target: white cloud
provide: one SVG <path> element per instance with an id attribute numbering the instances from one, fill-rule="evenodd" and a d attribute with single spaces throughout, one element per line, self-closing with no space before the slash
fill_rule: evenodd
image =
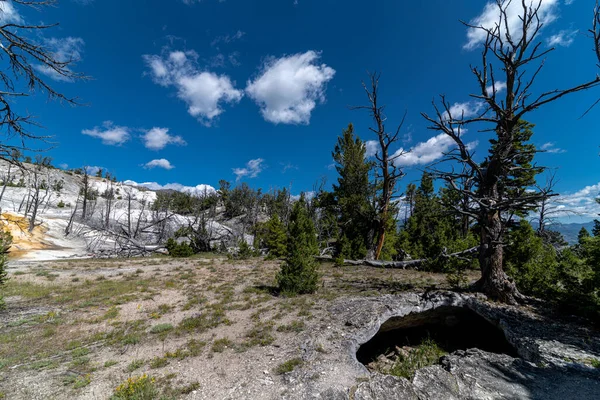
<path id="1" fill-rule="evenodd" d="M 114 125 L 112 121 L 105 121 L 102 128 L 98 127 L 94 127 L 93 129 L 89 129 L 82 130 L 82 134 L 94 137 L 101 139 L 103 144 L 110 145 L 120 145 L 128 141 L 130 137 L 129 128 Z"/>
<path id="2" fill-rule="evenodd" d="M 503 5 L 506 6 L 507 22 L 500 21 L 500 14 L 498 4 L 494 1 L 488 2 L 480 14 L 469 22 L 474 26 L 480 26 L 489 29 L 493 29 L 499 25 L 500 27 L 500 35 L 505 39 L 507 26 L 513 40 L 518 41 L 521 37 L 521 32 L 520 27 L 522 23 L 520 19 L 523 13 L 522 2 L 513 0 L 501 0 Z M 541 23 L 545 25 L 549 24 L 557 18 L 557 11 L 559 0 L 525 0 L 527 6 L 531 6 L 535 7 L 540 4 L 538 15 Z M 468 50 L 472 50 L 480 44 L 484 42 L 486 38 L 486 33 L 483 29 L 467 28 L 467 42 L 463 47 Z"/>
<path id="3" fill-rule="evenodd" d="M 195 186 L 187 186 L 177 183 L 170 183 L 165 185 L 161 185 L 156 182 L 149 182 L 139 183 L 131 180 L 127 180 L 123 182 L 125 185 L 136 186 L 144 187 L 154 191 L 159 190 L 173 190 L 199 195 L 209 194 L 216 193 L 216 189 L 209 185 L 204 184 L 200 184 Z"/>
<path id="4" fill-rule="evenodd" d="M 555 215 L 558 217 L 563 217 L 575 214 L 584 217 L 597 217 L 600 212 L 600 205 L 594 200 L 600 196 L 600 183 L 597 184 L 584 187 L 584 188 L 574 193 L 558 196 L 553 202 L 553 204 L 559 212 Z"/>
<path id="5" fill-rule="evenodd" d="M 399 157 L 394 160 L 394 165 L 401 167 L 410 167 L 418 165 L 427 165 L 442 158 L 451 148 L 455 146 L 455 142 L 447 135 L 443 133 L 430 138 L 424 142 L 418 143 L 407 152 L 402 148 L 395 152 L 392 157 Z M 478 145 L 478 141 L 467 143 L 467 147 L 470 151 Z"/>
<path id="6" fill-rule="evenodd" d="M 157 167 L 169 170 L 173 169 L 174 167 L 170 162 L 169 160 L 163 158 L 161 159 L 156 159 L 152 160 L 142 166 L 146 169 L 152 169 Z"/>
<path id="7" fill-rule="evenodd" d="M 271 58 L 265 63 L 259 77 L 247 83 L 246 93 L 260 106 L 262 114 L 265 120 L 276 124 L 280 123 L 289 124 L 306 124 L 310 122 L 311 113 L 316 106 L 317 102 L 325 102 L 325 91 L 326 83 L 330 81 L 335 74 L 335 70 L 324 64 L 316 64 L 321 54 L 312 50 L 305 53 L 286 56 L 277 59 Z"/>
<path id="8" fill-rule="evenodd" d="M 242 168 L 234 168 L 233 173 L 237 176 L 236 180 L 239 180 L 245 177 L 253 178 L 257 177 L 259 173 L 263 170 L 263 165 L 264 160 L 261 158 L 257 158 L 259 159 L 254 159 L 247 162 L 246 167 Z"/>
<path id="9" fill-rule="evenodd" d="M 172 51 L 164 55 L 144 55 L 143 58 L 150 70 L 150 74 L 154 82 L 165 87 L 175 87 L 177 91 L 177 97 L 184 101 L 188 106 L 188 113 L 206 125 L 210 125 L 212 121 L 224 111 L 220 106 L 224 103 L 236 104 L 243 96 L 243 92 L 234 88 L 234 85 L 228 76 L 200 70 L 197 65 L 198 54 L 192 51 Z"/>
<path id="10" fill-rule="evenodd" d="M 4 24 L 11 23 L 19 24 L 23 22 L 23 19 L 15 8 L 12 0 L 8 0 L 4 1 L 0 1 L 0 23 Z"/>
<path id="11" fill-rule="evenodd" d="M 458 103 L 454 103 L 450 108 L 450 113 L 453 119 L 458 120 L 475 116 L 482 111 L 485 106 L 483 102 L 479 101 L 467 101 L 469 102 Z"/>
<path id="12" fill-rule="evenodd" d="M 143 136 L 144 143 L 145 147 L 151 150 L 159 150 L 163 149 L 166 145 L 170 144 L 185 145 L 187 144 L 184 139 L 180 136 L 168 135 L 169 129 L 165 128 L 154 127 L 146 132 Z"/>
<path id="13" fill-rule="evenodd" d="M 558 46 L 569 47 L 574 41 L 576 36 L 579 31 L 577 30 L 560 30 L 557 34 L 551 35 L 548 39 L 547 37 L 547 42 L 548 46 Z"/>
<path id="14" fill-rule="evenodd" d="M 65 38 L 54 38 L 44 39 L 44 45 L 57 61 L 62 62 L 70 62 L 75 63 L 81 60 L 81 55 L 85 43 L 83 39 L 78 37 L 67 37 Z M 38 71 L 57 81 L 72 82 L 72 78 L 60 74 L 47 65 L 39 64 L 34 66 Z M 68 72 L 72 72 L 68 67 L 64 69 Z"/>
<path id="15" fill-rule="evenodd" d="M 497 81 L 492 85 L 486 87 L 486 91 L 490 97 L 494 92 L 494 88 L 496 93 L 497 94 L 505 90 L 506 90 L 507 86 L 506 82 L 502 81 Z"/>
<path id="16" fill-rule="evenodd" d="M 541 147 L 541 150 L 545 151 L 547 153 L 561 154 L 566 152 L 566 150 L 559 148 L 555 147 L 555 143 L 553 142 L 546 142 L 548 143 L 544 143 Z"/>
<path id="17" fill-rule="evenodd" d="M 373 157 L 376 155 L 379 149 L 379 142 L 375 140 L 369 140 L 365 142 L 366 150 L 365 156 L 368 158 Z"/>
<path id="18" fill-rule="evenodd" d="M 61 169 L 66 170 L 68 169 L 68 164 L 66 163 L 62 163 L 58 165 Z"/>

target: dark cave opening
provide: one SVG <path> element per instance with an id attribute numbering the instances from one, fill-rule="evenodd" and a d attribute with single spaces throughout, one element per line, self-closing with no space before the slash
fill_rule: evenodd
<path id="1" fill-rule="evenodd" d="M 392 317 L 382 324 L 377 334 L 367 342 L 360 346 L 357 352 L 358 361 L 366 365 L 377 359 L 380 355 L 385 354 L 396 347 L 411 346 L 416 346 L 426 339 L 432 339 L 444 351 L 450 353 L 454 351 L 475 348 L 489 352 L 506 354 L 514 357 L 518 357 L 516 350 L 506 339 L 502 330 L 498 328 L 473 311 L 462 307 L 446 306 L 418 313 L 414 313 L 401 317 Z"/>

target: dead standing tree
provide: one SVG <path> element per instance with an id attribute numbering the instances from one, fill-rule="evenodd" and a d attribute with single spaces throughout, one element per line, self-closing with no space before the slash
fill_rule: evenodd
<path id="1" fill-rule="evenodd" d="M 549 90 L 535 96 L 531 89 L 544 63 L 544 59 L 553 49 L 542 49 L 539 35 L 543 25 L 539 15 L 541 1 L 534 3 L 522 0 L 518 28 L 509 25 L 509 1 L 497 0 L 498 19 L 494 26 L 489 27 L 466 24 L 470 29 L 483 31 L 486 38 L 483 45 L 481 66 L 471 68 L 481 92 L 470 96 L 480 102 L 483 110 L 478 115 L 468 118 L 463 111 L 460 115 L 453 115 L 450 103 L 441 95 L 441 106 L 434 105 L 436 116 L 421 113 L 431 124 L 430 129 L 445 133 L 457 147 L 446 155 L 445 160 L 462 166 L 461 171 L 437 171 L 439 176 L 449 183 L 450 187 L 470 200 L 457 211 L 474 219 L 480 227 L 479 259 L 482 276 L 473 288 L 503 302 L 515 304 L 524 298 L 503 269 L 503 248 L 507 220 L 504 216 L 511 213 L 530 210 L 546 197 L 546 193 L 534 190 L 510 191 L 503 189 L 503 183 L 518 170 L 523 174 L 525 166 L 518 166 L 518 160 L 529 148 L 519 145 L 519 125 L 528 113 L 568 95 L 598 86 L 600 82 L 599 76 L 580 84 L 566 89 Z M 483 163 L 475 161 L 473 152 L 463 138 L 465 127 L 485 125 L 481 131 L 494 132 L 494 143 Z M 597 55 L 600 60 L 600 32 L 595 24 L 593 39 Z M 458 182 L 467 177 L 473 180 L 472 188 L 459 187 Z M 506 85 L 506 93 L 501 99 L 498 91 L 501 76 Z M 598 21 L 598 6 L 595 7 L 594 21 Z"/>
<path id="2" fill-rule="evenodd" d="M 376 134 L 379 148 L 375 156 L 377 161 L 375 177 L 378 195 L 376 200 L 377 216 L 374 222 L 374 236 L 376 240 L 375 245 L 368 249 L 367 259 L 379 260 L 385 240 L 385 236 L 390 220 L 391 215 L 390 204 L 397 191 L 396 182 L 404 176 L 404 172 L 395 164 L 395 160 L 405 154 L 402 150 L 390 154 L 392 146 L 398 141 L 398 137 L 405 120 L 406 112 L 394 132 L 387 131 L 385 125 L 387 118 L 384 113 L 385 106 L 379 103 L 378 95 L 380 74 L 370 72 L 370 86 L 363 82 L 363 87 L 368 98 L 368 105 L 353 107 L 351 109 L 359 109 L 368 110 L 375 124 L 370 130 Z"/>
<path id="3" fill-rule="evenodd" d="M 35 89 L 46 93 L 49 97 L 71 105 L 76 105 L 76 99 L 70 98 L 57 91 L 44 80 L 40 71 L 47 71 L 66 80 L 87 79 L 82 73 L 73 72 L 70 68 L 76 60 L 71 58 L 63 59 L 46 46 L 37 42 L 44 31 L 58 25 L 32 24 L 25 23 L 22 18 L 4 15 L 4 9 L 0 9 L 0 58 L 8 63 L 7 67 L 0 70 L 0 134 L 3 138 L 0 144 L 0 158 L 16 161 L 12 156 L 15 150 L 19 152 L 30 150 L 29 140 L 46 142 L 50 137 L 37 135 L 26 129 L 30 125 L 38 126 L 31 115 L 22 115 L 13 106 L 13 99 L 28 97 Z M 13 0 L 14 7 L 32 7 L 38 9 L 45 6 L 51 6 L 55 4 L 56 0 Z M 7 0 L 0 0 L 0 3 L 8 3 Z"/>

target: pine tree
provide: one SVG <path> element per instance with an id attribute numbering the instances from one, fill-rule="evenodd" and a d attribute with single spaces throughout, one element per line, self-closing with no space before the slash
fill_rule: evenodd
<path id="1" fill-rule="evenodd" d="M 265 225 L 265 244 L 269 251 L 269 257 L 278 258 L 285 256 L 287 251 L 286 240 L 287 242 L 287 237 L 285 227 L 277 214 L 274 214 Z"/>
<path id="2" fill-rule="evenodd" d="M 366 257 L 368 248 L 372 247 L 374 231 L 372 224 L 375 216 L 370 200 L 372 189 L 369 180 L 369 172 L 372 166 L 366 159 L 366 145 L 362 140 L 354 135 L 353 125 L 351 123 L 339 137 L 332 156 L 336 164 L 336 169 L 339 175 L 337 183 L 333 185 L 333 192 L 339 213 L 340 238 L 337 248 L 337 254 L 346 258 L 358 259 Z"/>
<path id="3" fill-rule="evenodd" d="M 318 253 L 318 249 L 315 230 L 312 222 L 309 217 L 306 203 L 303 193 L 300 199 L 294 204 L 290 218 L 286 260 L 277 276 L 277 283 L 282 293 L 291 295 L 309 293 L 316 291 L 318 282 L 318 266 L 314 256 Z"/>
<path id="4" fill-rule="evenodd" d="M 578 235 L 578 243 L 579 245 L 583 245 L 584 244 L 586 239 L 590 238 L 590 234 L 588 230 L 584 227 L 582 227 L 579 232 Z"/>

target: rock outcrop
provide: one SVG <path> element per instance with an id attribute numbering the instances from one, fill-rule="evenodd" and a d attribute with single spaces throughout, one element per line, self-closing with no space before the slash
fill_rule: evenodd
<path id="1" fill-rule="evenodd" d="M 597 332 L 580 324 L 556 320 L 550 315 L 531 308 L 507 306 L 491 302 L 481 295 L 446 292 L 409 293 L 396 296 L 388 295 L 375 298 L 341 299 L 330 308 L 332 319 L 324 331 L 307 334 L 306 343 L 303 347 L 305 366 L 286 377 L 289 389 L 286 393 L 287 398 L 352 399 L 357 400 L 390 399 L 572 399 L 587 399 L 600 398 L 600 369 L 592 367 L 592 360 L 600 360 L 600 339 Z M 373 338 L 388 320 L 402 321 L 401 317 L 407 316 L 414 321 L 418 321 L 418 313 L 451 307 L 470 310 L 483 318 L 501 331 L 516 353 L 512 355 L 491 352 L 473 348 L 455 351 L 441 358 L 438 363 L 418 370 L 411 380 L 369 371 L 355 358 L 359 347 Z M 334 350 L 323 356 L 310 349 L 327 339 Z"/>

